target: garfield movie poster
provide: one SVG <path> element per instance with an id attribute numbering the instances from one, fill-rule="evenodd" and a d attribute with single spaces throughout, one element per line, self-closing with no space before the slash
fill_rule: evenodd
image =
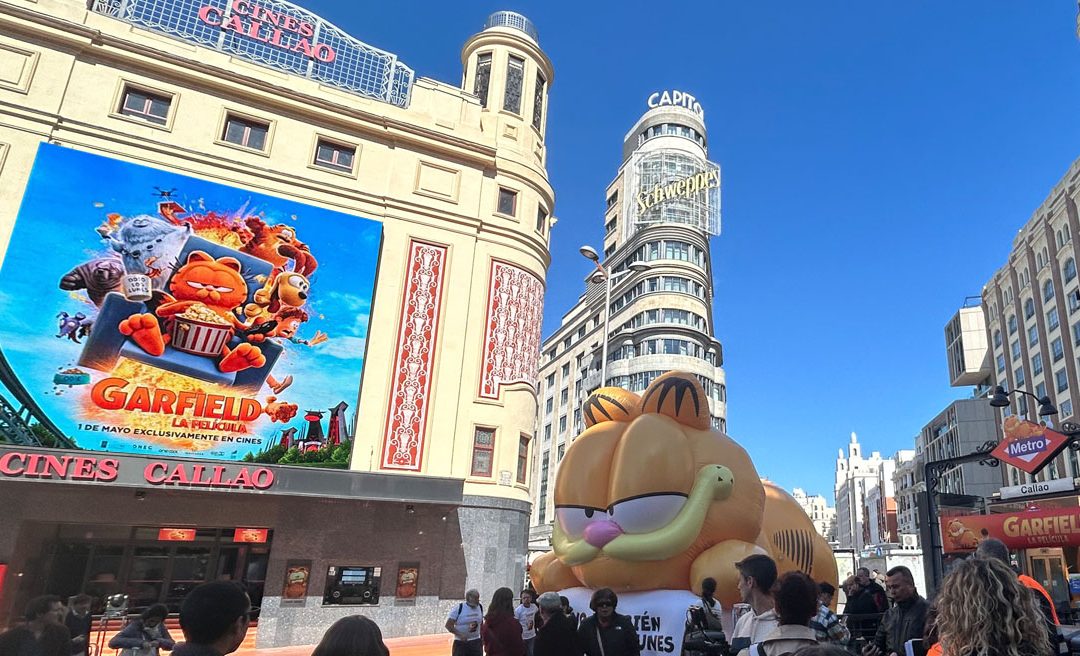
<path id="1" fill-rule="evenodd" d="M 49 144 L 40 145 L 0 274 L 0 290 L 7 317 L 0 324 L 4 385 L 12 396 L 39 406 L 49 420 L 30 428 L 46 439 L 90 450 L 316 466 L 348 466 L 382 230 L 379 222 Z"/>

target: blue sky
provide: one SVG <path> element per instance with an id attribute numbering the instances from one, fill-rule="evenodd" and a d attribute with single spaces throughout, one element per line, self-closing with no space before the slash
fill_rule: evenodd
<path id="1" fill-rule="evenodd" d="M 1076 3 L 1067 1 L 1027 3 L 994 1 L 883 3 L 837 2 L 567 2 L 563 1 L 350 3 L 310 0 L 301 3 L 373 45 L 395 52 L 421 75 L 458 84 L 460 47 L 494 9 L 516 9 L 532 18 L 556 70 L 548 123 L 549 171 L 558 196 L 544 328 L 547 335 L 580 292 L 589 264 L 576 253 L 582 241 L 600 245 L 605 187 L 618 170 L 621 140 L 655 89 L 680 88 L 695 94 L 705 108 L 712 158 L 723 166 L 724 234 L 714 241 L 717 334 L 725 346 L 731 435 L 750 450 L 761 472 L 787 488 L 801 486 L 830 498 L 835 456 L 854 429 L 868 451 L 911 448 L 913 435 L 951 400 L 970 393 L 947 385 L 943 325 L 1006 259 L 1012 238 L 1077 156 L 1080 50 L 1075 33 Z"/>
<path id="2" fill-rule="evenodd" d="M 89 393 L 90 386 L 67 388 L 52 385 L 54 372 L 75 366 L 83 347 L 66 339 L 56 339 L 59 312 L 96 317 L 96 309 L 82 292 L 65 292 L 58 288 L 59 279 L 80 263 L 109 254 L 95 230 L 112 211 L 125 216 L 157 213 L 156 188 L 173 191 L 173 198 L 195 213 L 205 210 L 230 215 L 244 208 L 272 225 L 287 221 L 318 259 L 319 267 L 311 277 L 310 321 L 302 326 L 299 337 L 310 339 L 318 329 L 330 335 L 328 341 L 312 348 L 288 343 L 273 370 L 275 377 L 294 376 L 295 382 L 278 400 L 298 404 L 300 412 L 288 425 L 302 428 L 305 409 L 327 409 L 344 400 L 353 406 L 360 383 L 377 252 L 382 227 L 379 222 L 365 221 L 336 212 L 56 146 L 43 145 L 39 151 L 0 276 L 0 301 L 7 310 L 8 319 L 0 324 L 0 345 L 23 385 L 62 430 L 84 448 L 97 448 L 103 434 L 78 430 L 77 424 L 86 420 L 78 401 Z M 110 436 L 110 450 L 147 452 L 184 453 L 173 446 L 148 444 L 142 439 Z M 285 424 L 272 423 L 264 416 L 248 426 L 252 435 L 265 438 L 278 435 Z M 115 410 L 105 422 L 122 427 L 129 414 Z M 204 457 L 233 457 L 229 446 L 199 454 Z M 95 384 L 109 374 L 87 369 Z M 265 386 L 257 396 L 261 400 L 274 393 Z M 63 239 L 39 239 L 41 235 L 65 235 Z M 239 457 L 247 451 L 258 447 L 240 447 Z"/>

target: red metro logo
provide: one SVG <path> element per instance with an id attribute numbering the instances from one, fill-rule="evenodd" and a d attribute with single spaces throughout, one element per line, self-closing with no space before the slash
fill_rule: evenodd
<path id="1" fill-rule="evenodd" d="M 1021 420 L 1014 416 L 1006 418 L 1004 425 L 1005 437 L 991 453 L 997 459 L 1031 474 L 1037 473 L 1067 445 L 1069 439 L 1061 434 L 1037 423 Z"/>

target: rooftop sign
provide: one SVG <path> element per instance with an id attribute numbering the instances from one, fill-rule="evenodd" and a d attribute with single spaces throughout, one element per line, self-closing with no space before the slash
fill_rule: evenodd
<path id="1" fill-rule="evenodd" d="M 414 72 L 398 61 L 397 56 L 360 42 L 318 16 L 283 0 L 92 0 L 92 10 L 138 26 L 246 59 L 265 66 L 308 78 L 353 93 L 402 107 L 408 106 Z"/>
<path id="2" fill-rule="evenodd" d="M 675 106 L 682 107 L 698 115 L 704 121 L 704 115 L 703 108 L 693 95 L 677 90 L 667 90 L 659 92 L 655 92 L 648 97 L 648 105 L 651 109 L 663 106 Z"/>

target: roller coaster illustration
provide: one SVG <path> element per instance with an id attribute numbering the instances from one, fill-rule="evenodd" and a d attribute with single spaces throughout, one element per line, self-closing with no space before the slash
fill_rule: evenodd
<path id="1" fill-rule="evenodd" d="M 78 448 L 75 442 L 71 439 L 54 423 L 34 400 L 15 374 L 1 349 L 0 352 L 0 418 L 0 442 L 23 446 L 56 447 L 74 449 Z M 35 423 L 39 424 L 48 435 L 41 435 L 32 428 Z"/>

